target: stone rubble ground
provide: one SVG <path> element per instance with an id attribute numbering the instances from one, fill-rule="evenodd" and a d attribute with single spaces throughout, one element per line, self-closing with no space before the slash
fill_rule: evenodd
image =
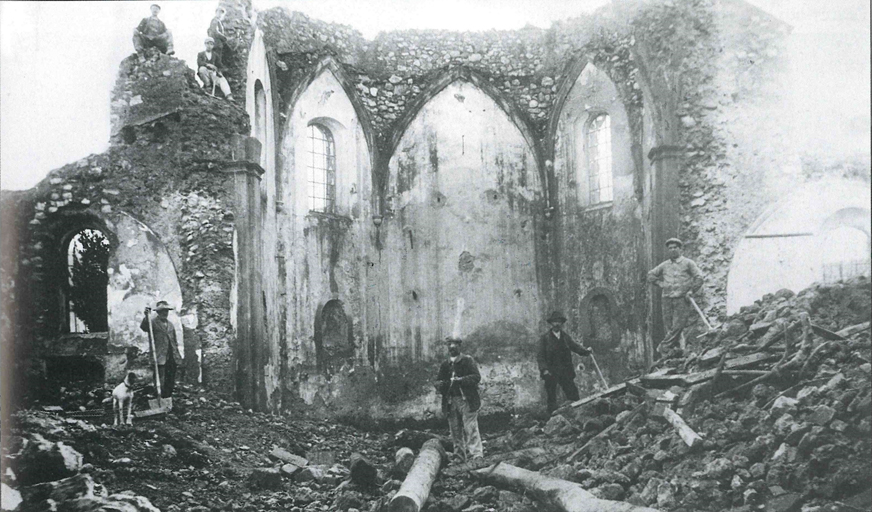
<path id="1" fill-rule="evenodd" d="M 800 345 L 801 329 L 791 329 L 807 311 L 812 323 L 832 333 L 870 320 L 870 284 L 867 277 L 847 283 L 813 287 L 797 295 L 785 290 L 765 298 L 728 319 L 716 334 L 694 340 L 685 350 L 686 358 L 674 351 L 659 362 L 652 377 L 639 379 L 639 384 L 577 407 L 565 407 L 547 421 L 528 415 L 516 416 L 497 431 L 485 428 L 486 461 L 500 460 L 579 484 L 597 497 L 677 511 L 710 510 L 809 512 L 869 510 L 872 499 L 872 393 L 869 328 L 846 335 L 844 340 L 825 341 L 826 331 L 816 329 L 803 375 L 788 371 L 738 393 L 719 395 L 769 370 L 781 359 L 784 342 L 773 342 L 769 348 L 774 357 L 743 368 L 757 373 L 722 372 L 714 388 L 673 385 L 684 375 L 693 375 L 717 367 L 723 347 L 733 347 L 726 360 L 763 352 L 758 346 L 782 329 Z M 8 510 L 205 511 L 381 511 L 399 487 L 408 465 L 407 452 L 402 468 L 394 466 L 396 452 L 404 446 L 416 451 L 434 433 L 410 430 L 373 432 L 320 420 L 251 412 L 208 393 L 182 385 L 173 411 L 163 420 L 141 420 L 129 427 L 108 427 L 109 414 L 86 421 L 69 416 L 98 407 L 110 390 L 82 390 L 69 386 L 59 398 L 64 411 L 37 405 L 14 415 L 10 433 L 4 436 L 3 510 Z M 480 483 L 454 461 L 436 479 L 425 511 L 438 512 L 537 511 L 540 506 L 525 495 Z M 691 449 L 655 410 L 657 404 L 671 406 L 704 441 Z M 570 454 L 586 447 L 572 462 Z M 685 399 L 692 388 L 695 403 Z"/>

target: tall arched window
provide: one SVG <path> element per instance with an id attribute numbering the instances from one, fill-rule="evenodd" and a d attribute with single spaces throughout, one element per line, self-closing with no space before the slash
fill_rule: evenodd
<path id="1" fill-rule="evenodd" d="M 101 231 L 87 228 L 80 231 L 73 235 L 66 248 L 67 264 L 66 308 L 68 332 L 75 333 L 108 332 L 107 296 L 108 276 L 107 270 L 110 246 L 109 242 Z"/>
<path id="2" fill-rule="evenodd" d="M 308 128 L 308 165 L 309 205 L 311 211 L 326 212 L 333 213 L 335 204 L 336 172 L 336 150 L 333 136 L 329 129 L 321 125 L 312 123 Z"/>
<path id="3" fill-rule="evenodd" d="M 588 124 L 586 130 L 586 150 L 588 165 L 588 179 L 589 201 L 591 205 L 612 201 L 613 197 L 612 174 L 612 154 L 610 116 L 602 113 L 595 116 Z"/>

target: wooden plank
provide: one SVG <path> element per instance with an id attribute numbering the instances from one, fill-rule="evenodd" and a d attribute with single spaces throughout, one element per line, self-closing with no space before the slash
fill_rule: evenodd
<path id="1" fill-rule="evenodd" d="M 601 392 L 590 395 L 568 405 L 568 407 L 575 408 L 585 405 L 592 402 L 597 399 L 611 396 L 623 391 L 627 388 L 627 382 L 637 384 L 640 379 L 631 379 L 630 381 L 624 382 L 613 386 Z"/>
<path id="2" fill-rule="evenodd" d="M 667 407 L 663 411 L 663 416 L 676 430 L 687 446 L 694 448 L 702 444 L 703 440 L 693 429 L 689 427 L 681 417 L 671 409 Z"/>
<path id="3" fill-rule="evenodd" d="M 835 333 L 837 335 L 846 338 L 852 335 L 865 330 L 870 329 L 870 322 L 868 321 L 863 323 L 847 327 Z"/>
<path id="4" fill-rule="evenodd" d="M 726 361 L 723 369 L 737 369 L 777 358 L 777 355 L 758 352 Z M 711 379 L 717 372 L 717 368 L 683 376 L 685 385 L 693 385 Z"/>

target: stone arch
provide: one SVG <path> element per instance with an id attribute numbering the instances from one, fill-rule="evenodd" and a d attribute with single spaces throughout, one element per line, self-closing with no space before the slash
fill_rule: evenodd
<path id="1" fill-rule="evenodd" d="M 546 247 L 543 240 L 545 194 L 533 149 L 504 109 L 487 92 L 469 80 L 454 79 L 423 105 L 407 127 L 389 160 L 384 221 L 379 229 L 382 243 L 380 266 L 383 278 L 378 283 L 383 315 L 378 336 L 384 343 L 385 354 L 392 360 L 425 360 L 441 350 L 440 341 L 450 334 L 462 337 L 488 357 L 512 357 L 528 349 L 541 317 L 540 291 Z"/>
<path id="2" fill-rule="evenodd" d="M 553 114 L 549 124 L 549 144 L 553 153 L 554 179 L 562 206 L 571 211 L 578 207 L 585 208 L 626 198 L 638 197 L 637 188 L 641 185 L 644 169 L 639 167 L 638 149 L 629 114 L 617 86 L 605 72 L 586 59 L 576 61 L 570 68 L 572 81 L 567 80 L 561 85 Z M 587 136 L 592 121 L 604 114 L 610 122 L 608 133 L 608 169 L 601 173 L 594 173 L 596 162 L 591 157 Z M 608 182 L 607 189 L 611 192 L 605 196 L 596 193 L 602 186 L 601 181 Z M 591 180 L 597 174 L 603 174 L 597 180 Z"/>
<path id="3" fill-rule="evenodd" d="M 458 81 L 468 82 L 490 97 L 521 133 L 535 157 L 537 170 L 540 175 L 541 183 L 549 183 L 546 175 L 544 153 L 537 137 L 534 136 L 527 114 L 516 106 L 514 102 L 496 88 L 485 78 L 474 70 L 464 67 L 457 67 L 447 70 L 436 76 L 407 109 L 391 131 L 388 148 L 383 156 L 384 160 L 383 165 L 385 171 L 407 129 L 426 105 L 450 85 Z M 383 179 L 383 185 L 387 185 L 388 179 Z M 546 203 L 550 200 L 546 194 Z"/>
<path id="4" fill-rule="evenodd" d="M 307 191 L 305 157 L 307 149 L 305 132 L 312 123 L 330 127 L 336 145 L 337 187 L 337 204 L 342 206 L 337 214 L 346 217 L 358 217 L 366 209 L 363 203 L 372 199 L 364 195 L 371 190 L 373 156 L 371 150 L 374 146 L 368 116 L 354 92 L 341 66 L 331 58 L 325 58 L 314 68 L 294 91 L 291 98 L 281 148 L 283 170 L 281 180 L 291 186 L 281 188 L 286 191 L 282 199 L 293 203 L 288 207 L 298 216 L 306 216 L 309 208 L 302 206 L 308 201 L 304 195 Z M 358 142 L 362 138 L 366 144 Z"/>
<path id="5" fill-rule="evenodd" d="M 320 371 L 331 373 L 344 362 L 355 357 L 352 324 L 345 311 L 344 303 L 337 299 L 332 299 L 318 307 L 315 318 L 314 337 L 317 365 Z"/>
<path id="6" fill-rule="evenodd" d="M 598 352 L 612 350 L 620 345 L 620 329 L 617 315 L 618 309 L 614 293 L 610 289 L 603 287 L 598 287 L 590 290 L 581 301 L 579 309 L 580 318 L 579 327 L 584 340 L 591 340 L 588 345 Z"/>
<path id="7" fill-rule="evenodd" d="M 736 247 L 727 278 L 727 313 L 731 314 L 765 295 L 786 287 L 796 292 L 824 278 L 821 245 L 826 242 L 827 233 L 846 225 L 868 234 L 870 213 L 870 187 L 868 182 L 843 179 L 829 179 L 807 183 L 768 208 L 751 225 Z"/>

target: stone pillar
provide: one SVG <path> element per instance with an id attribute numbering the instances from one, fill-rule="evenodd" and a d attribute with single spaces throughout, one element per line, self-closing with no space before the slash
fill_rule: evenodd
<path id="1" fill-rule="evenodd" d="M 232 193 L 235 209 L 234 257 L 235 262 L 236 312 L 236 338 L 233 354 L 234 376 L 237 397 L 244 408 L 262 408 L 263 378 L 262 370 L 267 351 L 263 344 L 267 343 L 263 316 L 261 271 L 259 267 L 262 238 L 259 202 L 260 178 L 264 171 L 259 164 L 260 143 L 256 139 L 234 134 L 232 144 L 232 162 L 225 163 L 224 172 L 232 175 Z"/>
<path id="2" fill-rule="evenodd" d="M 679 236 L 680 224 L 680 196 L 678 179 L 682 149 L 676 146 L 662 145 L 650 149 L 648 156 L 652 164 L 651 237 L 651 259 L 652 265 L 657 265 L 665 259 L 665 241 L 670 238 Z M 651 320 L 651 340 L 658 340 L 649 347 L 653 350 L 665 334 L 662 322 L 661 298 L 659 291 L 652 291 L 649 309 L 649 313 Z"/>

